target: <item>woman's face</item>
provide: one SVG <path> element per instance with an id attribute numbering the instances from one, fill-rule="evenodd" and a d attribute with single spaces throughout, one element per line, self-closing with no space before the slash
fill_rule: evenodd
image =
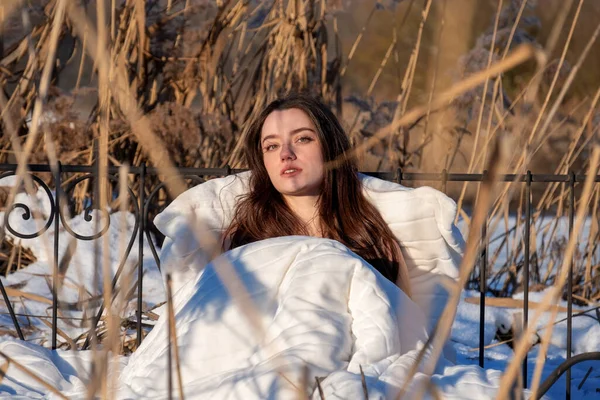
<path id="1" fill-rule="evenodd" d="M 324 163 L 321 146 L 321 142 L 315 126 L 307 114 L 299 109 L 294 108 L 283 110 L 277 110 L 268 115 L 262 127 L 260 145 L 263 155 L 263 161 L 271 181 L 275 188 L 284 196 L 319 196 L 324 174 Z"/>

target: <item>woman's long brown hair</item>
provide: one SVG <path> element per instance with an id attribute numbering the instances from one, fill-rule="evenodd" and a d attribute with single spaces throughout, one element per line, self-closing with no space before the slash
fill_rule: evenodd
<path id="1" fill-rule="evenodd" d="M 261 130 L 267 116 L 274 111 L 296 108 L 305 112 L 313 122 L 319 136 L 325 163 L 336 159 L 350 148 L 350 141 L 338 120 L 328 107 L 315 98 L 304 94 L 292 94 L 271 102 L 247 127 L 244 154 L 248 166 L 252 172 L 249 183 L 251 191 L 238 202 L 232 222 L 224 234 L 224 241 L 230 249 L 267 238 L 294 235 L 309 235 L 307 228 L 296 214 L 292 212 L 271 182 L 264 164 L 260 144 Z M 339 241 L 372 265 L 385 277 L 398 285 L 410 297 L 408 273 L 398 242 L 378 211 L 364 196 L 355 159 L 347 158 L 334 169 L 326 167 L 321 193 L 318 204 L 321 228 L 324 237 Z"/>

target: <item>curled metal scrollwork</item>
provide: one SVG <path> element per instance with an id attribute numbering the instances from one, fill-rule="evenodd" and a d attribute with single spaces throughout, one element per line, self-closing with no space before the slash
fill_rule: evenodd
<path id="1" fill-rule="evenodd" d="M 83 217 L 86 222 L 92 222 L 94 217 L 92 212 L 96 211 L 100 213 L 102 217 L 106 222 L 100 231 L 90 235 L 83 235 L 74 231 L 69 224 L 65 215 L 65 207 L 59 207 L 59 213 L 61 222 L 66 231 L 74 237 L 80 240 L 93 240 L 103 236 L 107 232 L 110 227 L 110 217 L 109 212 L 105 209 L 101 209 L 95 208 L 93 203 L 91 203 L 85 207 Z M 129 203 L 133 205 L 135 218 L 134 237 L 139 225 L 139 208 L 137 198 L 132 190 L 128 185 L 127 189 L 131 200 Z M 94 174 L 88 174 L 79 177 L 70 182 L 63 190 L 64 194 L 68 193 L 73 190 L 75 186 L 83 181 L 95 178 Z M 107 175 L 106 178 L 111 182 L 117 183 L 119 182 L 118 178 L 112 175 Z M 67 196 L 61 196 L 61 198 L 71 198 Z"/>
<path id="2" fill-rule="evenodd" d="M 29 174 L 29 175 L 36 184 L 44 190 L 48 197 L 50 204 L 50 214 L 47 221 L 42 228 L 35 232 L 31 233 L 25 233 L 19 232 L 11 225 L 9 216 L 17 208 L 22 209 L 23 213 L 22 216 L 23 220 L 30 220 L 34 214 L 28 205 L 23 203 L 14 203 L 8 206 L 4 214 L 4 227 L 12 234 L 16 237 L 23 239 L 32 239 L 40 236 L 45 232 L 46 232 L 51 225 L 54 219 L 55 209 L 55 204 L 54 197 L 51 190 L 45 182 L 35 175 Z M 9 171 L 0 175 L 0 179 L 16 175 L 16 171 Z"/>

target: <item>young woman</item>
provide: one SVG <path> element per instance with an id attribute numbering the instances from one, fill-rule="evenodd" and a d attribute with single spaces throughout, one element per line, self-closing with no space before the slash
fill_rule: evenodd
<path id="1" fill-rule="evenodd" d="M 313 97 L 301 94 L 292 94 L 274 101 L 267 106 L 248 127 L 244 151 L 247 164 L 252 172 L 249 184 L 251 190 L 238 204 L 233 221 L 225 233 L 225 239 L 230 249 L 252 242 L 274 237 L 293 235 L 302 235 L 329 238 L 339 241 L 372 265 L 385 277 L 395 283 L 410 297 L 408 272 L 398 242 L 378 211 L 364 196 L 355 159 L 346 159 L 334 169 L 326 165 L 350 149 L 350 142 L 339 122 L 329 108 Z"/>

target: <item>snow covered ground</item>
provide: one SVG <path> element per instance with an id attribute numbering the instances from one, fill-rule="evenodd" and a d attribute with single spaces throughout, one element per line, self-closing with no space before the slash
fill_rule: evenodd
<path id="1" fill-rule="evenodd" d="M 458 364 L 478 364 L 479 327 L 480 309 L 479 305 L 465 302 L 466 297 L 479 298 L 480 294 L 476 291 L 465 291 L 460 302 L 451 337 L 458 356 Z M 493 345 L 499 343 L 494 338 L 497 330 L 506 331 L 515 318 L 522 319 L 522 309 L 500 308 L 487 306 L 485 312 L 484 346 L 491 346 L 485 350 L 485 371 L 497 370 L 503 371 L 512 359 L 513 352 L 507 344 Z M 512 262 L 513 264 L 523 257 L 522 253 L 515 255 L 512 250 L 515 246 L 515 242 L 522 241 L 525 230 L 522 220 L 517 229 L 517 219 L 515 215 L 511 215 L 507 218 L 492 219 L 489 223 L 489 239 L 488 256 L 493 274 L 502 266 Z M 548 271 L 552 258 L 558 263 L 562 262 L 560 255 L 552 257 L 553 243 L 567 243 L 569 236 L 568 216 L 557 218 L 549 213 L 532 224 L 532 238 L 540 255 L 540 275 L 544 276 Z M 572 339 L 573 354 L 600 351 L 600 321 L 595 310 L 573 317 Z M 572 367 L 572 398 L 600 398 L 600 361 L 586 361 Z M 555 324 L 542 375 L 542 381 L 559 365 L 566 360 L 567 326 L 567 312 L 559 312 L 556 319 L 559 323 Z M 593 222 L 588 218 L 583 225 L 577 248 L 578 255 L 585 254 Z M 560 399 L 565 398 L 566 384 L 566 373 L 547 392 L 547 398 Z M 528 382 L 531 383 L 540 346 L 534 346 L 528 355 Z M 541 336 L 550 319 L 550 313 L 545 313 L 536 325 L 537 333 Z M 529 292 L 529 302 L 541 302 L 546 290 L 538 292 Z M 461 219 L 457 224 L 465 238 L 468 231 L 468 225 Z M 591 257 L 597 264 L 600 259 L 600 247 Z M 593 305 L 585 307 L 574 305 L 573 311 L 592 309 Z M 521 300 L 524 298 L 524 293 L 517 291 L 512 298 Z M 488 286 L 498 288 L 499 282 L 492 282 L 488 278 Z M 592 370 L 582 386 L 578 388 L 591 366 Z M 537 310 L 529 308 L 529 321 Z M 506 232 L 512 230 L 506 241 L 502 241 Z M 558 306 L 567 307 L 566 301 L 560 301 Z"/>
<path id="2" fill-rule="evenodd" d="M 467 297 L 479 297 L 477 292 L 464 292 L 450 338 L 457 355 L 458 366 L 447 369 L 443 377 L 435 378 L 435 384 L 443 388 L 455 385 L 459 378 L 482 382 L 493 388 L 499 385 L 502 373 L 512 358 L 512 349 L 505 343 L 485 349 L 485 370 L 472 368 L 478 363 L 479 329 L 479 306 L 465 301 Z M 26 338 L 27 346 L 21 348 L 30 355 L 29 364 L 37 367 L 51 359 L 56 370 L 48 375 L 50 382 L 64 382 L 56 385 L 62 390 L 68 385 L 81 385 L 89 375 L 90 352 L 75 352 L 64 350 L 53 352 L 41 349 L 38 345 L 50 346 L 50 325 L 51 305 L 38 299 L 12 297 L 13 305 Z M 102 286 L 101 274 L 95 274 L 93 269 L 95 253 L 101 266 L 103 255 L 103 238 L 96 241 L 77 241 L 59 296 L 60 300 L 69 304 L 62 306 L 58 328 L 73 340 L 86 332 L 83 319 L 88 317 L 77 303 L 99 293 Z M 52 245 L 55 233 L 52 225 L 42 237 L 21 241 L 22 245 L 31 249 L 37 258 L 36 262 L 2 279 L 4 286 L 50 299 Z M 132 234 L 135 221 L 133 215 L 116 212 L 110 215 L 110 227 L 105 237 L 108 242 L 107 260 L 113 275 L 118 267 L 123 250 Z M 600 351 L 600 322 L 593 311 L 573 319 L 573 348 L 575 354 L 591 351 Z M 572 370 L 572 398 L 577 399 L 600 397 L 600 360 L 577 364 Z M 163 302 L 165 298 L 161 276 L 153 259 L 149 246 L 144 243 L 144 309 L 148 310 Z M 486 307 L 484 346 L 496 343 L 494 337 L 497 329 L 506 330 L 518 310 L 502 308 Z M 542 377 L 543 381 L 566 357 L 566 321 L 556 324 Z M 17 394 L 32 398 L 43 397 L 48 391 L 42 387 L 24 386 L 9 376 L 0 383 L 0 393 L 9 397 Z M 6 333 L 15 331 L 6 306 L 3 301 L 0 310 L 0 348 L 16 341 Z M 15 210 L 8 216 L 12 226 L 20 232 L 29 233 L 39 230 L 35 221 L 23 219 L 19 210 Z M 70 225 L 78 234 L 94 234 L 94 225 L 79 215 L 71 219 Z M 547 394 L 547 398 L 564 398 L 566 381 L 564 375 Z M 63 257 L 71 241 L 71 235 L 61 227 L 60 236 L 59 259 Z M 138 261 L 137 238 L 126 263 L 126 270 L 133 271 Z M 532 378 L 539 346 L 535 346 L 529 353 L 529 382 Z M 135 292 L 123 315 L 134 321 L 136 303 Z M 21 193 L 15 201 L 27 204 L 33 203 L 27 196 Z M 544 292 L 530 293 L 530 301 L 540 300 Z M 539 321 L 538 327 L 542 328 L 548 321 L 549 314 Z M 591 366 L 592 370 L 583 385 L 579 386 Z M 43 208 L 46 218 L 50 208 L 46 202 Z M 128 357 L 120 357 L 120 364 L 125 365 Z M 131 274 L 130 285 L 135 283 L 136 274 Z M 39 198 L 43 205 L 45 194 L 40 193 Z M 566 313 L 559 313 L 558 320 L 566 317 Z M 0 221 L 4 221 L 4 215 L 0 212 Z M 59 335 L 59 343 L 66 341 Z M 134 331 L 130 329 L 128 334 L 133 335 Z M 161 308 L 154 311 L 160 314 Z M 563 226 L 560 231 L 567 232 Z"/>

